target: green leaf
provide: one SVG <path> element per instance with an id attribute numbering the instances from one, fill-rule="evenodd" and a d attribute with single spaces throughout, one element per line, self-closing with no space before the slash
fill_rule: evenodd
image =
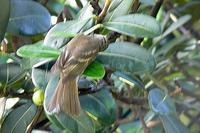
<path id="1" fill-rule="evenodd" d="M 124 0 L 121 2 L 117 2 L 116 0 L 114 1 L 110 4 L 115 6 L 114 7 L 116 7 L 114 10 L 106 15 L 103 21 L 106 22 L 107 22 L 111 21 L 117 17 L 122 16 L 128 14 L 128 13 L 130 10 L 132 6 L 134 1 L 132 0 Z M 117 7 L 113 4 L 115 3 L 119 3 L 117 6 Z M 113 7 L 113 6 L 111 6 L 111 10 Z"/>
<path id="2" fill-rule="evenodd" d="M 57 48 L 59 48 L 64 45 L 69 41 L 69 37 L 72 37 L 68 35 L 74 35 L 81 31 L 84 26 L 92 19 L 90 18 L 87 19 L 79 20 L 74 20 L 63 22 L 57 24 L 52 28 L 51 29 L 47 34 L 44 40 L 44 45 L 46 45 L 50 47 Z"/>
<path id="3" fill-rule="evenodd" d="M 121 3 L 123 0 L 112 0 L 110 5 L 108 9 L 108 11 L 109 13 L 116 9 Z M 128 1 L 127 0 L 127 2 L 128 2 Z M 128 6 L 128 5 L 127 4 L 127 6 Z"/>
<path id="4" fill-rule="evenodd" d="M 127 42 L 117 42 L 109 45 L 109 47 L 104 51 L 99 53 L 97 57 L 97 60 L 106 65 L 116 70 L 124 71 L 129 72 L 136 74 L 138 74 L 152 72 L 156 66 L 156 63 L 154 57 L 145 49 L 141 47 L 136 44 Z"/>
<path id="5" fill-rule="evenodd" d="M 47 9 L 42 6 L 38 3 L 34 1 L 30 0 L 11 0 L 10 17 L 8 26 L 7 31 L 16 34 L 29 35 L 33 35 L 45 32 L 50 28 L 51 24 L 51 17 Z"/>
<path id="6" fill-rule="evenodd" d="M 60 51 L 51 47 L 46 46 L 40 43 L 36 43 L 38 44 L 29 45 L 25 45 L 21 47 L 17 50 L 17 55 L 22 57 L 29 58 L 56 58 L 60 55 Z"/>
<path id="7" fill-rule="evenodd" d="M 4 133 L 21 133 L 25 132 L 29 125 L 32 121 L 34 117 L 35 116 L 37 111 L 37 107 L 33 104 L 30 102 L 26 103 L 26 104 L 19 107 L 15 109 L 10 113 L 8 115 L 5 119 L 1 128 L 1 132 Z"/>
<path id="8" fill-rule="evenodd" d="M 122 16 L 115 18 L 112 21 L 103 23 L 104 27 L 110 30 L 118 32 L 122 34 L 123 34 L 134 37 L 149 37 L 151 38 L 157 36 L 161 34 L 161 28 L 159 23 L 152 17 L 147 15 L 141 14 L 129 14 L 131 15 Z"/>
<path id="9" fill-rule="evenodd" d="M 51 122 L 53 123 L 60 128 L 68 132 L 77 133 L 94 133 L 95 131 L 93 122 L 86 113 L 82 111 L 80 115 L 76 117 L 71 116 L 66 114 L 62 112 L 61 112 L 58 114 L 51 114 L 47 111 L 47 107 L 50 100 L 53 95 L 58 82 L 59 78 L 58 76 L 52 76 L 48 83 L 47 87 L 46 88 L 45 94 L 44 107 L 46 113 Z"/>
<path id="10" fill-rule="evenodd" d="M 176 108 L 174 103 L 170 97 L 166 94 L 160 90 L 158 89 L 153 89 L 151 90 L 150 91 L 148 96 L 149 102 L 149 104 L 152 110 L 156 113 L 161 114 L 159 115 L 175 114 L 176 112 Z"/>
<path id="11" fill-rule="evenodd" d="M 93 94 L 88 94 L 80 97 L 80 99 L 81 105 L 83 109 L 91 114 L 92 118 L 96 119 L 97 120 L 101 123 L 102 126 L 107 126 L 112 125 L 116 118 L 116 105 L 115 101 L 110 92 L 109 92 L 107 87 L 102 87 L 101 90 Z"/>
<path id="12" fill-rule="evenodd" d="M 119 78 L 118 79 L 134 87 L 134 86 L 138 86 L 136 87 L 143 89 L 145 88 L 143 83 L 135 76 L 124 72 L 120 72 L 119 71 L 112 73 Z"/>
<path id="13" fill-rule="evenodd" d="M 42 88 L 40 89 L 45 89 L 47 85 L 51 75 L 49 71 L 47 70 L 45 70 L 37 68 L 32 68 L 32 74 L 31 75 L 33 84 L 37 87 Z"/>
<path id="14" fill-rule="evenodd" d="M 20 67 L 21 66 L 15 63 L 9 63 L 7 64 L 0 64 L 0 81 L 1 83 L 7 85 L 5 86 L 9 86 L 17 82 L 18 81 L 22 80 L 25 76 L 25 72 L 26 74 L 25 70 L 24 70 Z"/>
<path id="15" fill-rule="evenodd" d="M 163 125 L 166 132 L 167 133 L 187 133 L 189 132 L 185 126 L 180 122 L 176 115 L 176 110 L 175 105 L 171 98 L 166 94 L 160 90 L 158 89 L 153 89 L 151 90 L 150 90 L 148 98 L 149 100 L 149 106 L 151 107 L 152 111 L 158 114 L 161 120 Z"/>
<path id="16" fill-rule="evenodd" d="M 0 20 L 0 25 L 1 23 L 0 30 L 0 42 L 3 40 L 6 30 L 9 18 L 10 12 L 10 1 L 8 0 L 1 0 L 0 3 L 0 17 L 1 15 Z"/>
<path id="17" fill-rule="evenodd" d="M 181 17 L 177 20 L 177 21 L 171 24 L 167 30 L 163 33 L 161 37 L 163 38 L 164 37 L 168 35 L 172 32 L 180 27 L 191 19 L 191 16 L 190 15 L 186 15 Z"/>
<path id="18" fill-rule="evenodd" d="M 105 70 L 103 65 L 96 61 L 93 62 L 87 67 L 83 73 L 83 75 L 87 76 L 94 79 L 102 79 L 103 78 L 105 74 Z"/>
<path id="19" fill-rule="evenodd" d="M 168 114 L 170 115 L 161 115 L 160 118 L 162 122 L 166 133 L 189 133 L 189 131 L 186 127 L 186 126 L 182 124 L 178 118 L 174 115 L 172 114 Z"/>
<path id="20" fill-rule="evenodd" d="M 94 14 L 93 13 L 94 10 L 89 1 L 78 13 L 75 18 L 75 19 L 80 20 L 91 18 Z"/>

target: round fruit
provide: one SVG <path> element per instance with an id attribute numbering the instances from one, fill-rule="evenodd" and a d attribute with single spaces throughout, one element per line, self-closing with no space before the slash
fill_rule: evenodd
<path id="1" fill-rule="evenodd" d="M 43 104 L 44 96 L 44 91 L 40 89 L 37 89 L 34 93 L 32 97 L 32 99 L 34 103 L 34 104 L 39 106 Z"/>

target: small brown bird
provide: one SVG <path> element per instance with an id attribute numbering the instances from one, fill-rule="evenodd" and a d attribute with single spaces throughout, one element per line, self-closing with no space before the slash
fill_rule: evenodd
<path id="1" fill-rule="evenodd" d="M 58 113 L 61 111 L 75 116 L 79 115 L 81 110 L 79 98 L 78 87 L 77 83 L 80 75 L 83 73 L 86 68 L 95 58 L 98 53 L 99 52 L 105 50 L 108 46 L 105 37 L 101 36 L 102 35 L 92 36 L 88 36 L 81 34 L 79 34 L 75 37 L 68 43 L 52 68 L 53 72 L 58 71 L 60 72 L 60 79 L 54 94 L 50 101 L 48 108 L 49 111 L 55 113 L 53 112 Z"/>

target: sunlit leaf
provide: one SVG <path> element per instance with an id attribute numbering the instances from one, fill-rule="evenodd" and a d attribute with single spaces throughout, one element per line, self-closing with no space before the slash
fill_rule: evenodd
<path id="1" fill-rule="evenodd" d="M 137 74 L 142 73 L 149 72 L 153 71 L 156 65 L 155 59 L 154 58 L 148 51 L 141 47 L 136 44 L 127 42 L 117 42 L 109 45 L 109 46 L 105 51 L 101 52 L 98 54 L 97 59 L 99 61 L 105 65 L 110 67 L 116 70 L 125 71 Z"/>
<path id="2" fill-rule="evenodd" d="M 157 36 L 161 34 L 161 30 L 160 25 L 153 17 L 147 15 L 141 14 L 131 14 L 129 15 L 117 17 L 112 20 L 108 22 L 103 23 L 104 27 L 110 30 L 118 32 L 122 34 L 129 35 L 127 36 L 140 37 L 153 37 Z"/>
<path id="3" fill-rule="evenodd" d="M 22 56 L 20 57 L 31 58 L 56 58 L 60 55 L 60 51 L 51 47 L 46 46 L 40 43 L 36 43 L 38 44 L 29 45 L 25 45 L 21 47 L 17 50 L 17 55 Z"/>
<path id="4" fill-rule="evenodd" d="M 96 61 L 93 62 L 87 67 L 83 73 L 83 75 L 87 76 L 94 79 L 102 79 L 103 78 L 105 74 L 105 70 L 103 65 Z"/>

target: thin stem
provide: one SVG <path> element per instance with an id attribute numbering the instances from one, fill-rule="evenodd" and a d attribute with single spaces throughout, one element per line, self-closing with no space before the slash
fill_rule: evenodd
<path id="1" fill-rule="evenodd" d="M 97 23 L 101 22 L 106 15 L 108 9 L 111 3 L 111 0 L 106 0 L 103 8 L 101 12 L 98 17 L 97 21 L 99 22 Z"/>
<path id="2" fill-rule="evenodd" d="M 98 24 L 92 27 L 83 33 L 86 35 L 87 35 L 96 30 L 104 26 L 102 24 Z"/>

